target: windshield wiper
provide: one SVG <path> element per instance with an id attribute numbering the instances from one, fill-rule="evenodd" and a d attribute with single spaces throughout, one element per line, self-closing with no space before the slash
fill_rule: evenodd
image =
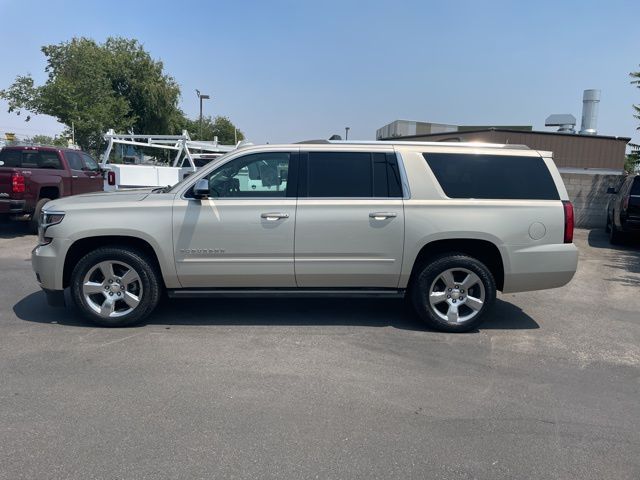
<path id="1" fill-rule="evenodd" d="M 172 187 L 171 185 L 168 185 L 164 187 L 159 187 L 152 189 L 151 193 L 165 193 L 169 191 Z"/>

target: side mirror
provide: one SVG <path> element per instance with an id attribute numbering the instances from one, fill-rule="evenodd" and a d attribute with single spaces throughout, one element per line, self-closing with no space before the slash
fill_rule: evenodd
<path id="1" fill-rule="evenodd" d="M 194 197 L 197 199 L 205 199 L 209 197 L 210 191 L 209 183 L 208 179 L 202 179 L 198 180 L 195 184 L 193 190 Z"/>
<path id="2" fill-rule="evenodd" d="M 607 190 L 607 194 L 617 194 L 617 192 L 615 188 L 613 187 L 609 187 Z"/>

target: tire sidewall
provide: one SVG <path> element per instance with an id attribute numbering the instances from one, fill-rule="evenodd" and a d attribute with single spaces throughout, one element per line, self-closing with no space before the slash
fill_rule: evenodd
<path id="1" fill-rule="evenodd" d="M 412 294 L 414 307 L 419 316 L 431 326 L 436 329 L 448 332 L 465 332 L 475 329 L 483 320 L 485 313 L 490 309 L 496 298 L 496 290 L 495 281 L 490 271 L 484 264 L 473 258 L 463 254 L 452 254 L 437 258 L 426 264 L 418 274 L 412 287 Z M 469 270 L 476 274 L 482 281 L 485 292 L 485 298 L 483 306 L 475 317 L 463 323 L 457 324 L 448 323 L 435 314 L 429 300 L 430 288 L 437 277 L 445 271 L 452 268 L 461 268 Z"/>
<path id="2" fill-rule="evenodd" d="M 38 234 L 38 227 L 40 214 L 45 204 L 51 201 L 50 199 L 46 198 L 42 198 L 37 202 L 29 222 L 29 227 L 32 233 Z"/>
<path id="3" fill-rule="evenodd" d="M 72 272 L 70 286 L 71 296 L 75 304 L 87 319 L 99 325 L 109 327 L 122 327 L 134 325 L 142 320 L 154 309 L 158 302 L 159 292 L 157 274 L 143 255 L 133 250 L 116 248 L 102 248 L 86 254 L 78 263 Z M 139 275 L 143 291 L 142 299 L 139 305 L 129 314 L 111 319 L 104 318 L 97 315 L 87 303 L 82 292 L 82 286 L 86 273 L 97 264 L 104 261 L 122 262 L 131 266 Z"/>

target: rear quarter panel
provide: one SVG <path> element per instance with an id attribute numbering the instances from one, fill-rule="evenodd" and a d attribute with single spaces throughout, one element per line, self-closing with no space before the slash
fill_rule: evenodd
<path id="1" fill-rule="evenodd" d="M 561 255 L 569 256 L 567 268 L 562 267 L 563 272 L 572 268 L 575 246 L 564 244 L 564 209 L 560 200 L 508 200 L 452 199 L 447 198 L 422 155 L 425 150 L 418 151 L 408 148 L 399 148 L 399 152 L 402 158 L 410 187 L 410 198 L 405 200 L 405 251 L 400 282 L 400 288 L 407 285 L 416 258 L 423 247 L 434 241 L 450 239 L 475 239 L 488 241 L 496 245 L 501 255 L 505 271 L 505 291 L 538 289 L 540 284 L 546 281 L 542 276 L 546 273 L 552 274 L 555 268 L 551 263 L 559 260 L 551 251 L 560 249 Z M 558 188 L 560 198 L 567 198 L 567 192 L 554 165 L 550 170 Z M 487 153 L 480 149 L 459 148 L 459 152 L 449 147 L 442 151 L 449 153 Z M 539 152 L 525 150 L 517 151 L 516 155 L 540 156 Z M 491 154 L 515 155 L 513 149 L 502 152 L 491 150 Z M 549 278 L 547 284 L 552 287 L 563 281 Z M 528 275 L 535 281 L 528 283 L 522 279 Z M 434 147 L 433 151 L 438 151 L 438 147 Z M 554 246 L 550 251 L 549 244 Z"/>

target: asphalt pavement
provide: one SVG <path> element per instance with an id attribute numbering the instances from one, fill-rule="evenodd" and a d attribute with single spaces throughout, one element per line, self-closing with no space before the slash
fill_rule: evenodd
<path id="1" fill-rule="evenodd" d="M 467 334 L 447 334 L 427 330 L 398 300 L 344 299 L 327 300 L 291 299 L 166 300 L 146 325 L 123 329 L 101 329 L 85 323 L 74 308 L 50 309 L 36 284 L 28 258 L 35 241 L 21 224 L 2 224 L 0 234 L 0 479 L 269 479 L 273 478 L 392 479 L 640 479 L 640 245 L 610 248 L 603 231 L 576 231 L 580 260 L 578 274 L 568 286 L 554 290 L 501 296 L 481 330 Z"/>

